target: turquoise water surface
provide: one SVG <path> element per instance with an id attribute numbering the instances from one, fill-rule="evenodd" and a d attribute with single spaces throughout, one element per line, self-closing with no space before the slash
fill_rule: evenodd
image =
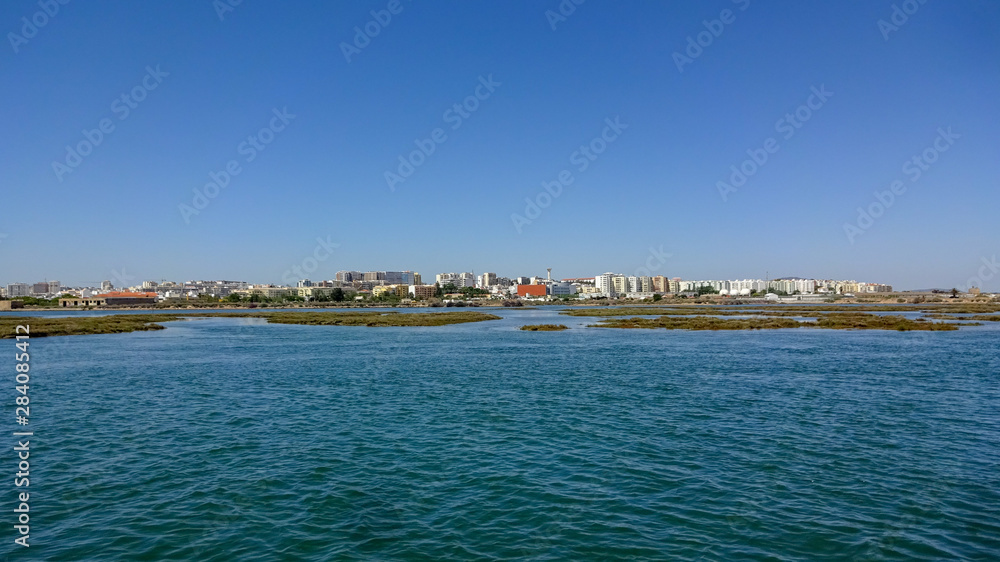
<path id="1" fill-rule="evenodd" d="M 679 559 L 732 560 L 1000 560 L 1000 325 L 964 328 L 954 333 L 810 330 L 699 332 L 583 328 L 594 319 L 559 316 L 554 309 L 501 310 L 501 321 L 428 328 L 383 328 L 270 325 L 259 319 L 206 318 L 167 323 L 164 331 L 31 339 L 31 548 L 15 547 L 10 524 L 1 553 L 13 560 L 459 560 L 524 559 L 544 560 Z M 517 330 L 528 323 L 564 323 L 573 328 L 565 332 L 531 333 Z M 12 479 L 16 462 L 8 446 L 3 461 Z M 5 512 L 14 508 L 15 489 L 9 479 Z M 14 432 L 12 397 L 5 405 Z M 0 340 L 8 349 L 13 366 L 14 341 Z"/>

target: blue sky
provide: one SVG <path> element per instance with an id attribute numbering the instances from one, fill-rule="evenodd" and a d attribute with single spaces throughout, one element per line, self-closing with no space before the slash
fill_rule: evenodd
<path id="1" fill-rule="evenodd" d="M 886 282 L 901 288 L 958 287 L 977 275 L 985 289 L 1000 290 L 1000 274 L 981 267 L 1000 251 L 1000 134 L 1000 34 L 1000 4 L 986 0 L 908 2 L 705 1 L 700 3 L 564 1 L 559 19 L 560 1 L 466 2 L 243 2 L 218 16 L 220 2 L 74 2 L 49 17 L 36 0 L 0 3 L 0 28 L 7 38 L 0 50 L 0 123 L 0 283 L 56 279 L 74 285 L 109 279 L 231 279 L 278 283 L 292 266 L 312 268 L 311 279 L 331 278 L 339 269 L 496 272 L 502 275 L 586 276 L 654 265 L 652 273 L 694 279 L 800 276 Z M 239 170 L 213 198 L 198 201 L 194 192 L 232 164 Z M 418 148 L 417 140 L 434 152 L 415 156 L 412 174 L 391 188 L 385 178 Z M 733 165 L 753 172 L 736 191 L 728 191 Z M 796 112 L 806 117 L 790 137 L 779 121 Z M 564 170 L 573 181 L 547 196 L 542 183 L 556 181 Z M 580 146 L 604 150 L 581 170 Z M 257 142 L 263 151 L 242 143 L 271 126 Z M 356 27 L 378 32 L 355 43 Z M 453 105 L 467 103 L 459 128 Z M 67 146 L 86 149 L 87 156 L 67 156 Z M 318 238 L 337 247 L 317 253 Z M 526 198 L 546 207 L 526 211 Z M 934 159 L 915 169 L 912 157 Z M 858 207 L 879 216 L 859 219 Z"/>

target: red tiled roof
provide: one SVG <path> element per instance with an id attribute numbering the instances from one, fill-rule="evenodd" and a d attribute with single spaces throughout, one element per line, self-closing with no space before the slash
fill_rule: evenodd
<path id="1" fill-rule="evenodd" d="M 153 298 L 157 297 L 157 293 L 153 292 L 142 293 L 128 292 L 109 292 L 109 293 L 97 295 L 93 298 Z"/>

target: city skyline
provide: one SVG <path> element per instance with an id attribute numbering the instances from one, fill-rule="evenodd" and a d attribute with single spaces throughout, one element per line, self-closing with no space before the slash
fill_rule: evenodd
<path id="1" fill-rule="evenodd" d="M 662 269 L 716 279 L 791 275 L 878 280 L 901 288 L 953 287 L 979 277 L 988 291 L 1000 289 L 994 270 L 979 271 L 1000 252 L 993 209 L 1000 207 L 1000 162 L 996 159 L 1000 74 L 990 53 L 1000 51 L 1000 6 L 989 2 L 907 4 L 906 14 L 895 4 L 770 4 L 740 0 L 691 5 L 509 2 L 502 5 L 430 4 L 376 0 L 362 3 L 292 6 L 214 3 L 108 6 L 73 2 L 46 9 L 34 0 L 0 5 L 0 23 L 6 35 L 3 120 L 10 134 L 1 139 L 5 212 L 0 217 L 0 276 L 7 282 L 53 277 L 76 283 L 106 279 L 115 271 L 141 278 L 242 278 L 281 283 L 286 272 L 321 253 L 314 276 L 329 278 L 346 264 L 367 269 L 405 262 L 420 270 L 540 271 L 553 266 L 567 277 L 643 268 L 652 248 L 671 256 Z M 289 32 L 263 42 L 276 27 Z"/>
<path id="2" fill-rule="evenodd" d="M 797 274 L 775 274 L 768 270 L 762 275 L 695 276 L 671 274 L 666 264 L 673 256 L 650 246 L 645 261 L 640 263 L 633 271 L 600 268 L 584 271 L 579 274 L 557 276 L 552 279 L 570 279 L 591 278 L 602 273 L 614 271 L 627 276 L 664 276 L 671 279 L 700 280 L 784 279 L 849 280 L 863 279 L 876 280 L 872 275 L 849 276 L 839 275 L 812 276 Z M 355 268 L 334 270 L 319 267 L 320 260 L 307 256 L 299 264 L 289 267 L 279 279 L 257 279 L 245 282 L 261 285 L 294 286 L 303 279 L 317 281 L 337 279 L 342 272 L 391 272 L 421 275 L 421 271 L 410 269 L 400 270 Z M 236 275 L 211 276 L 201 275 L 178 277 L 139 275 L 124 268 L 111 270 L 105 279 L 80 282 L 73 277 L 57 276 L 72 280 L 62 285 L 66 287 L 85 287 L 98 286 L 104 281 L 111 281 L 115 287 L 136 286 L 144 281 L 168 281 L 174 283 L 202 281 L 212 279 L 220 280 L 253 279 Z M 887 280 L 869 281 L 893 286 L 903 291 L 958 288 L 963 291 L 974 287 L 987 292 L 996 292 L 991 287 L 1000 287 L 996 280 L 1000 278 L 1000 265 L 995 255 L 990 258 L 982 257 L 973 275 L 960 283 L 949 286 L 899 286 Z M 524 268 L 514 274 L 499 276 L 512 278 L 540 276 L 542 271 L 555 269 L 558 273 L 559 268 L 542 267 L 535 270 Z M 32 284 L 51 281 L 48 277 L 44 276 L 32 281 L 26 279 L 0 278 L 0 288 L 15 283 Z M 462 270 L 451 267 L 451 271 L 466 271 L 475 275 L 477 279 L 483 272 L 490 272 L 492 268 Z"/>
<path id="3" fill-rule="evenodd" d="M 21 279 L 0 279 L 0 288 L 13 284 L 22 284 L 30 286 L 42 283 L 61 283 L 61 287 L 74 288 L 99 287 L 107 283 L 116 288 L 141 286 L 144 282 L 163 283 L 197 283 L 225 281 L 248 283 L 253 285 L 295 286 L 302 280 L 318 282 L 340 280 L 342 273 L 394 273 L 404 275 L 402 280 L 390 280 L 386 284 L 400 283 L 411 284 L 405 276 L 415 274 L 419 280 L 423 274 L 416 270 L 389 270 L 339 269 L 330 275 L 315 275 L 319 270 L 307 271 L 300 267 L 293 270 L 303 274 L 275 281 L 249 278 L 232 275 L 219 277 L 197 276 L 170 278 L 163 276 L 140 276 L 126 270 L 112 270 L 106 279 L 81 282 L 71 281 L 63 282 L 45 277 L 33 280 Z M 830 280 L 848 280 L 867 279 L 862 282 L 890 285 L 901 291 L 913 291 L 952 288 L 941 286 L 913 287 L 900 287 L 884 280 L 878 280 L 871 276 L 851 277 L 837 276 L 775 275 L 768 271 L 763 275 L 739 275 L 714 277 L 669 274 L 660 262 L 648 260 L 633 271 L 604 269 L 587 271 L 579 275 L 558 275 L 559 268 L 541 268 L 542 271 L 519 271 L 513 274 L 499 274 L 488 269 L 463 271 L 452 267 L 452 273 L 470 274 L 478 281 L 484 273 L 509 279 L 545 277 L 545 270 L 554 270 L 558 273 L 551 279 L 561 281 L 593 278 L 601 274 L 610 273 L 627 276 L 654 277 L 682 280 L 747 280 L 751 279 L 768 280 L 797 279 Z M 974 287 L 990 293 L 989 287 L 1000 267 L 996 262 L 983 258 L 977 275 L 969 278 L 965 284 L 953 285 L 963 291 Z M 441 272 L 423 276 L 425 284 L 434 284 L 434 276 L 440 276 Z M 651 248 L 651 255 L 656 256 L 655 250 Z M 286 273 L 294 271 L 290 268 Z"/>
<path id="4" fill-rule="evenodd" d="M 779 287 L 788 292 L 812 293 L 821 287 L 845 293 L 843 285 L 855 285 L 863 292 L 892 292 L 892 285 L 870 281 L 792 276 L 755 278 L 745 277 L 722 279 L 686 278 L 648 271 L 637 271 L 633 274 L 609 271 L 584 277 L 551 277 L 552 269 L 548 267 L 545 275 L 499 275 L 495 272 L 444 272 L 425 277 L 419 272 L 382 270 L 376 271 L 340 270 L 330 279 L 301 277 L 295 282 L 281 284 L 231 279 L 143 280 L 117 278 L 117 284 L 110 280 L 79 285 L 53 280 L 31 283 L 19 282 L 0 284 L 0 296 L 11 298 L 36 295 L 56 295 L 66 290 L 91 289 L 103 291 L 129 290 L 140 291 L 161 291 L 168 287 L 179 292 L 210 292 L 222 288 L 222 297 L 231 290 L 258 287 L 353 287 L 357 289 L 370 289 L 377 286 L 426 286 L 430 285 L 487 288 L 506 288 L 527 284 L 549 284 L 610 286 L 612 277 L 627 287 L 640 283 L 643 289 L 611 288 L 612 293 L 643 292 L 684 292 L 707 286 L 734 294 L 744 288 L 754 291 Z"/>

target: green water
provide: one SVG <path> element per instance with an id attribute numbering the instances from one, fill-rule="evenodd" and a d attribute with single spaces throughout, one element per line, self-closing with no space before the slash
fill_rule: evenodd
<path id="1" fill-rule="evenodd" d="M 32 339 L 31 548 L 13 545 L 14 456 L 6 446 L 8 534 L 0 553 L 12 560 L 667 560 L 996 560 L 1000 549 L 1000 325 L 933 333 L 819 331 L 703 332 L 585 329 L 592 319 L 558 316 L 552 310 L 502 310 L 503 321 L 430 328 L 368 328 L 268 325 L 259 320 L 205 319 L 171 323 L 158 332 Z M 532 333 L 516 329 L 528 323 L 564 323 L 573 328 L 564 332 Z"/>

